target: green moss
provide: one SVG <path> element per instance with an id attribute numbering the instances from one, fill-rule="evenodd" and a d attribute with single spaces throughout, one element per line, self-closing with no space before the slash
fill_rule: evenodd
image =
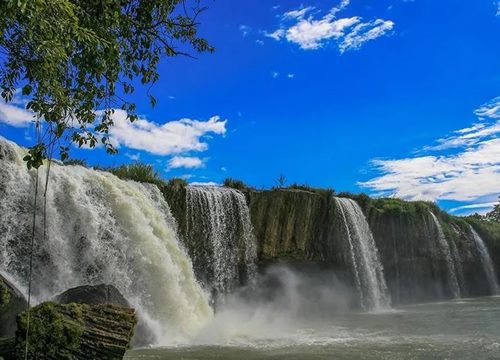
<path id="1" fill-rule="evenodd" d="M 29 346 L 28 348 L 29 358 L 47 358 L 74 359 L 72 352 L 77 350 L 80 345 L 80 340 L 84 330 L 84 321 L 82 317 L 84 308 L 88 308 L 88 305 L 78 304 L 59 305 L 52 302 L 48 302 L 31 309 Z M 26 345 L 25 340 L 28 312 L 26 311 L 19 315 L 18 320 L 17 343 L 17 349 L 19 353 L 23 353 Z M 71 317 L 64 316 L 65 311 L 69 313 Z"/>

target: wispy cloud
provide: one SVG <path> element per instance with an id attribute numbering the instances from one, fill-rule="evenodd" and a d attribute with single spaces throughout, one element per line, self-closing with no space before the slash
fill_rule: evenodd
<path id="1" fill-rule="evenodd" d="M 465 211 L 468 212 L 473 209 L 475 213 L 476 212 L 483 214 L 487 213 L 493 206 L 497 204 L 497 202 L 488 202 L 486 203 L 482 203 L 465 205 L 456 207 L 449 210 L 452 213 L 457 213 Z"/>
<path id="2" fill-rule="evenodd" d="M 209 181 L 205 182 L 193 182 L 189 183 L 189 185 L 198 186 L 220 186 L 220 184 L 212 181 Z"/>
<path id="3" fill-rule="evenodd" d="M 243 24 L 239 26 L 239 29 L 243 36 L 244 37 L 249 34 L 249 33 L 251 30 L 250 26 L 246 25 L 243 25 Z"/>
<path id="4" fill-rule="evenodd" d="M 432 145 L 424 148 L 425 151 L 437 151 L 446 149 L 457 148 L 466 146 L 470 147 L 486 139 L 492 139 L 496 137 L 500 134 L 500 96 L 487 103 L 482 106 L 473 113 L 478 117 L 478 121 L 469 127 L 457 130 L 452 135 L 437 140 L 437 144 Z"/>
<path id="5" fill-rule="evenodd" d="M 500 18 L 500 1 L 497 1 L 496 3 L 496 7 L 497 13 L 496 11 L 496 16 L 499 16 Z"/>
<path id="6" fill-rule="evenodd" d="M 196 157 L 179 156 L 175 156 L 169 160 L 168 166 L 168 170 L 173 169 L 184 168 L 191 169 L 204 167 L 204 163 L 203 159 Z"/>
<path id="7" fill-rule="evenodd" d="M 138 153 L 133 154 L 131 153 L 125 153 L 125 156 L 129 158 L 134 161 L 139 161 L 140 159 L 140 154 Z"/>
<path id="8" fill-rule="evenodd" d="M 25 127 L 34 122 L 34 113 L 30 111 L 25 109 L 24 106 L 19 106 L 14 102 L 8 104 L 0 100 L 0 122 L 16 127 Z"/>
<path id="9" fill-rule="evenodd" d="M 381 175 L 360 184 L 378 195 L 395 196 L 411 200 L 453 200 L 477 203 L 495 199 L 500 192 L 500 137 L 499 119 L 500 97 L 478 108 L 475 113 L 483 123 L 477 123 L 468 128 L 458 130 L 448 137 L 438 140 L 438 144 L 426 147 L 423 151 L 437 151 L 447 149 L 446 153 L 421 155 L 401 159 L 379 160 L 371 161 L 374 167 Z M 451 147 L 455 150 L 450 153 Z"/>
<path id="10" fill-rule="evenodd" d="M 329 40 L 335 40 L 341 53 L 350 50 L 358 49 L 365 43 L 380 37 L 390 32 L 394 27 L 394 23 L 389 20 L 377 19 L 366 22 L 359 16 L 339 18 L 337 14 L 346 8 L 350 2 L 349 0 L 342 0 L 339 5 L 332 8 L 325 14 L 318 16 L 321 12 L 315 8 L 310 6 L 285 12 L 281 17 L 281 22 L 279 27 L 273 31 L 264 33 L 266 36 L 278 41 L 283 40 L 299 45 L 301 49 L 308 50 L 314 50 L 323 47 Z"/>

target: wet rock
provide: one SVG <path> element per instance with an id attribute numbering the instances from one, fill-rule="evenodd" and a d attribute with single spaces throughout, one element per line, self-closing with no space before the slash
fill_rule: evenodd
<path id="1" fill-rule="evenodd" d="M 56 296 L 54 300 L 59 303 L 63 304 L 74 303 L 78 303 L 90 305 L 111 304 L 126 307 L 130 307 L 129 303 L 121 293 L 112 285 L 101 284 L 99 285 L 86 285 L 73 288 L 66 291 Z"/>

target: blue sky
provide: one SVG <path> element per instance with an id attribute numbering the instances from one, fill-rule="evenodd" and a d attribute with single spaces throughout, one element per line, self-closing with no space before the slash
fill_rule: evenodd
<path id="1" fill-rule="evenodd" d="M 121 120 L 123 114 L 117 113 L 117 128 L 112 135 L 121 152 L 112 158 L 99 150 L 73 150 L 72 156 L 87 159 L 90 164 L 115 165 L 139 160 L 154 164 L 164 177 L 184 177 L 191 182 L 222 182 L 225 177 L 239 178 L 256 187 L 270 187 L 281 173 L 291 183 L 303 183 L 319 187 L 331 187 L 339 191 L 366 192 L 373 195 L 432 200 L 456 214 L 487 211 L 500 194 L 500 3 L 496 1 L 416 0 L 271 1 L 257 0 L 242 2 L 215 0 L 204 3 L 210 8 L 201 17 L 201 32 L 216 48 L 216 53 L 200 55 L 198 59 L 174 58 L 163 61 L 160 67 L 160 81 L 151 89 L 159 104 L 152 109 L 143 89 L 134 94 L 132 99 L 137 102 L 141 119 L 134 127 Z M 0 105 L 0 134 L 23 145 L 31 145 L 31 115 L 22 109 L 22 102 Z"/>

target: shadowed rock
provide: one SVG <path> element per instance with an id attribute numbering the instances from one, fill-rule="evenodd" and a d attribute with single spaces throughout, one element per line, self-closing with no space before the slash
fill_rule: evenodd
<path id="1" fill-rule="evenodd" d="M 27 302 L 24 297 L 18 289 L 1 275 L 0 276 L 0 337 L 9 337 L 14 335 L 16 330 L 16 317 L 19 313 L 27 308 Z"/>
<path id="2" fill-rule="evenodd" d="M 126 307 L 130 307 L 129 303 L 118 290 L 112 285 L 101 284 L 99 285 L 86 285 L 73 288 L 68 290 L 56 296 L 54 300 L 59 303 L 63 304 L 74 303 L 78 303 L 90 305 L 111 304 Z"/>

